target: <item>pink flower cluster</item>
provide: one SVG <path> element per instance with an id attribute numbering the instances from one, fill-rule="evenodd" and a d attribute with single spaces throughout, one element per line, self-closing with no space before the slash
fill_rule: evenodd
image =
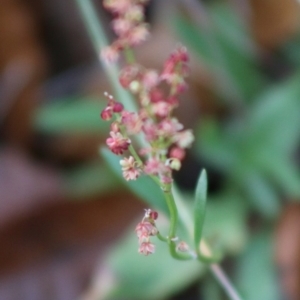
<path id="1" fill-rule="evenodd" d="M 157 235 L 158 231 L 155 225 L 155 220 L 156 220 L 158 216 L 157 212 L 149 210 L 146 210 L 145 215 L 142 221 L 137 225 L 135 230 L 139 241 L 139 253 L 145 255 L 151 254 L 155 252 L 155 245 L 151 243 L 150 238 L 152 236 L 153 236 Z"/>
<path id="2" fill-rule="evenodd" d="M 117 37 L 113 44 L 107 47 L 102 50 L 101 54 L 105 61 L 112 62 L 116 61 L 119 57 L 120 51 L 126 48 L 137 45 L 146 40 L 149 34 L 148 26 L 144 21 L 144 7 L 148 0 L 104 0 L 103 3 L 104 8 L 105 8 L 113 14 L 114 18 L 112 22 L 112 27 Z"/>
<path id="3" fill-rule="evenodd" d="M 112 152 L 118 155 L 122 155 L 131 146 L 131 141 L 128 136 L 143 134 L 149 146 L 139 150 L 140 159 L 138 163 L 133 156 L 124 159 L 120 162 L 122 167 L 123 175 L 126 180 L 134 180 L 143 172 L 149 175 L 157 176 L 163 184 L 168 184 L 172 182 L 172 170 L 179 170 L 181 166 L 181 162 L 185 156 L 185 149 L 191 146 L 194 139 L 193 134 L 191 130 L 184 130 L 183 126 L 172 114 L 174 110 L 178 105 L 178 96 L 183 90 L 186 84 L 184 79 L 186 75 L 188 56 L 186 49 L 180 45 L 170 56 L 167 60 L 163 69 L 160 73 L 154 70 L 147 69 L 137 64 L 126 65 L 120 72 L 119 81 L 124 88 L 135 94 L 140 104 L 140 108 L 138 112 L 130 112 L 124 109 L 121 103 L 116 102 L 112 96 L 105 94 L 108 99 L 108 104 L 101 114 L 102 119 L 107 120 L 115 119 L 111 126 L 110 138 L 106 141 L 108 146 Z M 169 87 L 166 92 L 164 81 Z"/>

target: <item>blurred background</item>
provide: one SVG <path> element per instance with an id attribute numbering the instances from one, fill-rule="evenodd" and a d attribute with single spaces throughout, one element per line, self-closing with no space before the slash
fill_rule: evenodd
<path id="1" fill-rule="evenodd" d="M 81 299 L 85 300 L 108 299 L 120 300 L 169 299 L 228 299 L 204 266 L 174 262 L 168 257 L 165 247 L 157 241 L 158 253 L 148 258 L 138 256 L 134 228 L 145 207 L 138 197 L 128 191 L 124 185 L 99 157 L 99 147 L 106 138 L 108 128 L 98 116 L 104 106 L 103 91 L 111 91 L 85 28 L 75 0 L 0 0 L 0 256 L 0 300 L 66 300 Z M 176 174 L 176 180 L 186 199 L 190 203 L 199 171 L 205 167 L 209 176 L 209 196 L 205 228 L 205 236 L 213 248 L 225 254 L 222 265 L 244 298 L 250 300 L 300 300 L 300 23 L 300 4 L 295 0 L 201 0 L 163 1 L 153 0 L 147 7 L 147 18 L 152 28 L 152 38 L 135 51 L 143 65 L 159 68 L 170 52 L 179 41 L 187 46 L 191 54 L 190 88 L 181 100 L 182 105 L 176 114 L 187 128 L 194 128 L 196 140 L 185 161 L 182 170 Z M 100 0 L 93 1 L 109 37 L 113 38 L 109 25 L 110 16 L 103 11 Z"/>

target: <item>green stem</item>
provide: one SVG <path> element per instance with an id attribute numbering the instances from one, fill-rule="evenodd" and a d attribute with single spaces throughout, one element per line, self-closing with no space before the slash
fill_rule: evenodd
<path id="1" fill-rule="evenodd" d="M 128 64 L 131 64 L 135 63 L 136 60 L 135 59 L 134 53 L 132 49 L 128 47 L 126 47 L 124 51 L 125 58 Z"/>
<path id="2" fill-rule="evenodd" d="M 172 185 L 170 184 L 166 184 L 162 186 L 167 205 L 170 213 L 170 224 L 168 240 L 169 250 L 173 258 L 180 260 L 190 260 L 194 258 L 190 253 L 178 252 L 177 253 L 176 246 L 176 240 L 177 236 L 176 236 L 178 221 L 178 212 L 177 208 L 172 192 Z"/>
<path id="3" fill-rule="evenodd" d="M 76 0 L 78 6 L 82 16 L 84 23 L 89 34 L 95 50 L 98 56 L 99 56 L 101 49 L 102 49 L 108 46 L 108 40 L 104 31 L 101 23 L 98 17 L 94 6 L 91 0 Z M 119 69 L 116 64 L 109 64 L 100 59 L 100 62 L 108 77 L 110 83 L 113 89 L 116 94 L 116 98 L 123 103 L 125 107 L 129 110 L 133 111 L 137 111 L 137 105 L 132 99 L 131 95 L 120 86 L 118 79 Z"/>

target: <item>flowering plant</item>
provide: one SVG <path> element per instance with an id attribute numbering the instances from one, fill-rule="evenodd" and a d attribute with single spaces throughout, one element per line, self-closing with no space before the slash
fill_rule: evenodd
<path id="1" fill-rule="evenodd" d="M 236 292 L 215 262 L 220 258 L 216 258 L 201 237 L 204 218 L 207 188 L 207 180 L 205 170 L 201 173 L 196 190 L 194 213 L 194 227 L 191 231 L 194 239 L 194 248 L 189 245 L 177 236 L 178 222 L 178 205 L 179 199 L 175 199 L 174 194 L 173 171 L 179 170 L 187 150 L 195 139 L 192 131 L 185 128 L 172 114 L 179 105 L 178 97 L 187 89 L 185 78 L 187 77 L 189 56 L 186 47 L 178 46 L 168 57 L 160 71 L 148 69 L 136 62 L 132 48 L 138 45 L 149 37 L 148 25 L 144 21 L 144 9 L 149 0 L 103 0 L 103 6 L 114 15 L 112 26 L 117 38 L 111 45 L 102 47 L 101 57 L 106 65 L 116 62 L 123 53 L 127 64 L 119 71 L 118 78 L 119 84 L 137 100 L 139 107 L 136 111 L 129 111 L 123 104 L 121 99 L 116 100 L 114 96 L 104 92 L 108 104 L 101 113 L 101 118 L 106 121 L 111 121 L 110 136 L 106 140 L 106 144 L 112 153 L 121 157 L 119 161 L 125 181 L 136 181 L 142 176 L 148 176 L 157 184 L 163 193 L 170 217 L 169 232 L 167 236 L 162 235 L 157 227 L 156 221 L 159 213 L 151 209 L 146 209 L 144 216 L 135 229 L 139 244 L 139 254 L 148 255 L 155 252 L 155 246 L 150 239 L 154 236 L 168 244 L 169 250 L 172 257 L 179 260 L 198 260 L 204 262 L 212 263 L 211 269 L 220 283 L 232 299 L 240 299 Z"/>

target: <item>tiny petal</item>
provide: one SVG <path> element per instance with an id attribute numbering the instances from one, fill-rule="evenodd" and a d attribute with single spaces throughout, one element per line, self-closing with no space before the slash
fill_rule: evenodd
<path id="1" fill-rule="evenodd" d="M 154 70 L 150 70 L 146 71 L 142 79 L 142 82 L 144 86 L 147 90 L 149 90 L 155 87 L 159 82 L 159 77 L 158 73 Z"/>
<path id="2" fill-rule="evenodd" d="M 145 25 L 147 24 L 140 24 L 132 29 L 130 32 L 128 36 L 128 40 L 131 45 L 137 45 L 144 41 L 148 38 L 149 34 L 149 31 L 147 26 Z"/>
<path id="3" fill-rule="evenodd" d="M 140 132 L 142 128 L 143 123 L 141 119 L 138 114 L 133 112 L 123 111 L 122 114 L 122 122 L 126 127 L 128 134 L 136 134 Z"/>
<path id="4" fill-rule="evenodd" d="M 139 253 L 144 255 L 146 256 L 150 254 L 153 254 L 155 252 L 155 248 L 154 244 L 153 244 L 150 242 L 142 242 L 138 250 Z"/>
<path id="5" fill-rule="evenodd" d="M 190 147 L 194 140 L 195 139 L 193 134 L 191 130 L 186 130 L 178 133 L 174 136 L 174 140 L 180 148 L 186 148 Z"/>
<path id="6" fill-rule="evenodd" d="M 112 21 L 112 27 L 115 33 L 119 36 L 125 35 L 132 27 L 133 25 L 130 21 L 123 18 L 118 18 Z"/>
<path id="7" fill-rule="evenodd" d="M 111 137 L 106 140 L 106 142 L 108 146 L 112 152 L 118 155 L 123 154 L 124 151 L 128 150 L 128 148 L 131 142 L 128 138 L 123 137 L 121 133 L 119 132 L 115 132 L 111 131 L 110 133 Z"/>
<path id="8" fill-rule="evenodd" d="M 185 156 L 185 150 L 179 147 L 173 147 L 170 152 L 169 156 L 175 158 L 180 159 L 178 160 L 183 160 Z"/>
<path id="9" fill-rule="evenodd" d="M 140 239 L 142 237 L 148 236 L 152 234 L 153 230 L 155 227 L 150 222 L 146 221 L 139 222 L 135 229 L 137 236 Z"/>
<path id="10" fill-rule="evenodd" d="M 140 174 L 140 170 L 135 167 L 136 163 L 133 157 L 131 156 L 128 158 L 124 158 L 124 159 L 120 161 L 120 165 L 122 166 L 123 176 L 127 181 L 132 180 L 136 180 Z"/>
<path id="11" fill-rule="evenodd" d="M 180 242 L 179 242 L 176 248 L 177 248 L 177 251 L 181 252 L 185 252 L 189 251 L 189 247 L 187 243 L 182 241 Z"/>
<path id="12" fill-rule="evenodd" d="M 110 120 L 112 117 L 112 111 L 111 107 L 106 107 L 101 113 L 101 118 L 106 121 Z"/>

